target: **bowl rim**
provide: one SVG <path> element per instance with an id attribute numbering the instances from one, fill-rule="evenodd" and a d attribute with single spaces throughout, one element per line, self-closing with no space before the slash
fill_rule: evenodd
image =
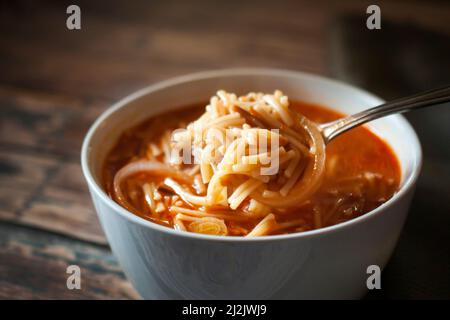
<path id="1" fill-rule="evenodd" d="M 353 219 L 334 225 L 303 232 L 278 235 L 272 235 L 250 238 L 235 236 L 219 236 L 180 231 L 160 225 L 140 217 L 125 209 L 108 196 L 101 186 L 97 184 L 91 171 L 88 160 L 91 140 L 104 121 L 113 114 L 138 99 L 153 92 L 179 84 L 204 79 L 227 76 L 263 75 L 268 76 L 295 76 L 331 84 L 346 90 L 350 90 L 364 96 L 375 103 L 384 103 L 382 99 L 364 90 L 349 84 L 333 79 L 305 72 L 271 68 L 229 68 L 203 71 L 179 76 L 155 83 L 134 92 L 121 99 L 106 109 L 94 122 L 90 127 L 83 141 L 81 152 L 81 161 L 82 171 L 93 197 L 94 193 L 115 213 L 132 222 L 157 232 L 161 232 L 171 236 L 217 242 L 225 242 L 244 243 L 276 241 L 318 237 L 344 230 L 372 219 L 380 215 L 388 208 L 399 202 L 403 198 L 413 189 L 418 178 L 422 165 L 422 149 L 416 133 L 404 116 L 398 114 L 389 116 L 396 119 L 409 133 L 409 145 L 413 149 L 414 157 L 411 172 L 399 190 L 387 201 L 373 210 Z"/>

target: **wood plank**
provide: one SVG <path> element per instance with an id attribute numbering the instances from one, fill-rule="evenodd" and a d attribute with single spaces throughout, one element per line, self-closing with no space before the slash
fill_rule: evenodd
<path id="1" fill-rule="evenodd" d="M 0 120 L 0 219 L 64 234 L 77 238 L 105 245 L 106 240 L 100 226 L 90 200 L 79 163 L 79 154 L 83 137 L 89 126 L 103 109 L 106 104 L 59 95 L 4 87 L 0 87 L 0 100 L 2 116 Z"/>
<path id="2" fill-rule="evenodd" d="M 91 202 L 80 167 L 79 162 L 59 162 L 50 157 L 0 152 L 0 178 L 0 197 L 1 201 L 0 208 L 0 220 L 9 221 L 19 224 L 27 225 L 68 235 L 72 237 L 102 244 L 106 244 L 106 240 L 102 231 Z M 14 196 L 10 193 L 14 189 Z"/>
<path id="3" fill-rule="evenodd" d="M 38 191 L 40 186 L 44 183 L 49 172 L 58 165 L 56 160 L 46 157 L 38 157 L 8 152 L 6 152 L 0 149 L 0 219 L 14 219 L 20 212 L 33 198 Z"/>
<path id="4" fill-rule="evenodd" d="M 240 66 L 257 66 L 299 69 L 329 75 L 327 40 L 332 30 L 332 23 L 341 15 L 351 12 L 357 12 L 363 22 L 368 1 L 349 1 L 338 6 L 331 1 L 292 1 L 281 3 L 264 0 L 255 5 L 251 2 L 234 1 L 222 2 L 219 7 L 211 1 L 201 1 L 194 5 L 186 3 L 135 1 L 131 7 L 125 3 L 116 3 L 106 6 L 90 1 L 79 1 L 83 14 L 83 28 L 79 31 L 69 31 L 64 27 L 66 2 L 45 2 L 39 6 L 39 11 L 31 2 L 5 6 L 0 21 L 4 44 L 0 48 L 0 81 L 18 86 L 54 91 L 76 96 L 106 97 L 115 99 L 155 81 L 185 73 L 207 69 Z M 417 1 L 411 5 L 392 4 L 388 1 L 382 1 L 383 17 L 422 24 L 435 28 L 449 30 L 446 15 L 450 9 L 450 5 L 429 6 Z M 15 23 L 19 15 L 22 23 Z"/>
<path id="5" fill-rule="evenodd" d="M 12 30 L 14 15 L 6 15 L 1 25 L 5 33 L 4 41 L 8 44 L 0 48 L 0 65 L 3 71 L 0 77 L 1 82 L 32 88 L 52 90 L 73 95 L 110 97 L 116 98 L 156 80 L 203 69 L 236 66 L 255 66 L 297 68 L 324 73 L 324 58 L 322 28 L 315 25 L 323 25 L 319 8 L 313 7 L 308 13 L 314 18 L 308 23 L 302 9 L 294 6 L 296 13 L 288 13 L 289 27 L 283 29 L 280 16 L 271 15 L 264 19 L 254 6 L 245 5 L 233 14 L 232 23 L 217 10 L 212 3 L 205 2 L 200 14 L 205 20 L 200 24 L 201 19 L 185 19 L 199 14 L 197 6 L 179 5 L 166 7 L 163 2 L 158 2 L 154 10 L 142 10 L 150 15 L 144 20 L 115 20 L 113 24 L 109 18 L 86 19 L 86 27 L 79 32 L 71 32 L 59 23 L 65 19 L 64 7 L 51 5 L 44 14 L 36 15 L 26 10 L 22 13 L 27 17 L 22 24 Z M 93 5 L 89 2 L 81 4 L 84 12 L 89 13 Z M 210 29 L 204 27 L 208 21 L 214 22 Z M 38 27 L 31 34 L 29 28 L 33 25 Z M 13 65 L 24 66 L 18 70 Z M 235 4 L 229 10 L 240 7 Z"/>
<path id="6" fill-rule="evenodd" d="M 106 244 L 107 242 L 99 223 L 98 219 L 89 196 L 86 183 L 82 174 L 79 162 L 65 162 L 60 165 L 48 182 L 42 189 L 40 195 L 20 214 L 20 222 L 23 223 L 41 227 L 42 229 L 49 230 L 72 236 L 72 237 L 101 244 Z"/>
<path id="7" fill-rule="evenodd" d="M 125 278 L 115 259 L 109 250 L 105 248 L 73 241 L 59 236 L 0 223 L 0 281 L 0 299 L 135 299 L 140 297 Z M 81 290 L 69 290 L 66 285 L 67 277 L 66 269 L 70 265 L 76 265 L 80 267 L 81 273 Z"/>
<path id="8" fill-rule="evenodd" d="M 64 158 L 79 159 L 82 140 L 89 127 L 98 115 L 107 108 L 109 102 L 102 100 L 96 100 L 77 98 L 51 93 L 45 93 L 29 90 L 18 89 L 6 86 L 0 86 L 0 145 L 15 146 L 20 146 L 28 150 L 33 150 L 37 153 L 54 156 L 58 159 Z"/>

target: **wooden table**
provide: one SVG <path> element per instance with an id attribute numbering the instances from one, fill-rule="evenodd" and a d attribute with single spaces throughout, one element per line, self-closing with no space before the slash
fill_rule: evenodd
<path id="1" fill-rule="evenodd" d="M 343 34 L 336 35 L 336 30 L 348 30 L 343 17 L 356 16 L 364 29 L 367 1 L 316 1 L 224 1 L 217 4 L 206 0 L 193 3 L 189 1 L 155 1 L 111 2 L 76 1 L 82 11 L 82 30 L 70 32 L 65 26 L 67 1 L 18 1 L 1 4 L 0 19 L 0 298 L 79 299 L 108 298 L 133 299 L 139 297 L 123 274 L 108 246 L 90 201 L 79 163 L 81 141 L 92 121 L 115 100 L 153 82 L 182 74 L 208 69 L 241 66 L 273 67 L 307 71 L 319 74 L 338 77 L 365 85 L 342 67 L 343 63 L 335 54 L 342 51 L 332 43 Z M 398 249 L 384 274 L 383 291 L 369 294 L 368 298 L 418 298 L 449 297 L 450 262 L 448 257 L 449 233 L 449 151 L 435 150 L 437 145 L 424 146 L 425 152 L 429 155 L 413 206 L 411 221 L 407 225 Z M 417 27 L 449 34 L 450 6 L 443 2 L 386 2 L 381 2 L 383 21 L 407 22 Z M 79 265 L 82 272 L 82 290 L 66 289 L 66 267 L 73 264 Z M 433 113 L 421 113 L 432 125 L 449 124 L 448 112 L 442 119 Z M 432 140 L 418 118 L 411 118 L 422 138 Z M 421 283 L 423 275 L 440 273 L 444 278 Z M 444 178 L 448 181 L 439 187 L 434 184 Z M 447 128 L 443 139 L 449 142 L 450 134 Z M 381 87 L 366 85 L 372 91 Z M 444 80 L 449 81 L 448 69 Z M 427 238 L 434 231 L 435 235 Z"/>

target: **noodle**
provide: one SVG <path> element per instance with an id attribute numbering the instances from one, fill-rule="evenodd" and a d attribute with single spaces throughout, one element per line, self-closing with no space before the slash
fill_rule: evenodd
<path id="1" fill-rule="evenodd" d="M 184 231 L 220 235 L 240 235 L 251 237 L 321 228 L 353 217 L 389 199 L 395 189 L 397 180 L 393 176 L 388 180 L 378 172 L 360 171 L 356 174 L 339 176 L 342 159 L 339 155 L 332 155 L 325 171 L 326 156 L 325 143 L 316 125 L 291 108 L 288 97 L 278 90 L 271 94 L 251 92 L 240 97 L 220 89 L 210 100 L 202 114 L 183 128 L 179 126 L 181 118 L 173 121 L 179 127 L 173 131 L 168 126 L 151 140 L 147 137 L 138 154 L 121 163 L 112 178 L 111 196 L 123 207 L 150 220 Z"/>
<path id="2" fill-rule="evenodd" d="M 163 180 L 163 185 L 171 190 L 190 206 L 214 207 L 220 206 L 235 210 L 242 206 L 247 198 L 272 209 L 288 207 L 303 201 L 319 187 L 325 156 L 323 139 L 307 120 L 289 110 L 289 100 L 278 90 L 273 95 L 251 94 L 237 99 L 235 95 L 221 90 L 210 101 L 205 113 L 197 120 L 187 126 L 186 132 L 178 132 L 172 141 L 180 142 L 180 149 L 191 147 L 194 155 L 200 154 L 199 163 L 185 174 L 190 177 L 200 171 L 202 183 L 207 186 L 206 194 L 196 195 L 190 191 L 189 184 L 194 190 L 203 191 L 196 182 L 197 188 L 193 188 L 188 177 L 183 177 L 183 173 L 169 168 L 170 163 L 183 166 L 182 161 L 172 157 L 166 168 L 165 164 L 132 163 L 117 173 L 115 179 L 115 191 L 120 204 L 130 207 L 123 195 L 120 186 L 121 181 L 135 172 L 150 171 L 154 174 L 171 176 Z M 170 151 L 168 147 L 168 134 L 163 135 L 162 152 L 152 143 L 151 148 L 153 156 L 164 153 L 164 163 L 168 162 Z M 145 196 L 153 213 L 163 210 L 164 206 L 149 199 L 151 194 L 150 187 L 147 183 L 144 188 Z M 256 128 L 247 123 L 247 119 L 238 110 L 240 109 L 250 112 L 258 123 L 267 123 L 268 127 Z M 263 196 L 269 187 L 278 189 L 283 201 Z M 287 168 L 279 167 L 280 153 L 289 154 L 290 159 Z M 223 129 L 231 131 L 226 134 L 235 138 L 227 145 Z M 284 184 L 280 185 L 282 175 L 288 178 Z M 238 179 L 225 179 L 230 175 L 237 175 Z M 312 158 L 306 153 L 310 150 L 315 150 Z M 303 133 L 306 137 L 298 137 L 297 130 Z M 261 231 L 251 231 L 249 235 L 259 234 Z M 265 224 L 257 230 L 270 228 Z M 177 180 L 186 184 L 188 188 L 184 188 Z M 289 135 L 285 137 L 282 133 L 286 131 Z M 269 130 L 268 126 L 279 131 Z M 276 167 L 269 168 L 274 162 Z M 177 222 L 178 228 L 182 229 L 181 225 Z M 309 142 L 304 145 L 301 141 Z M 272 178 L 279 175 L 279 179 Z"/>
<path id="3" fill-rule="evenodd" d="M 268 234 L 271 230 L 272 229 L 276 228 L 276 224 L 275 217 L 273 214 L 269 214 L 257 224 L 253 230 L 246 235 L 248 237 L 262 236 Z"/>

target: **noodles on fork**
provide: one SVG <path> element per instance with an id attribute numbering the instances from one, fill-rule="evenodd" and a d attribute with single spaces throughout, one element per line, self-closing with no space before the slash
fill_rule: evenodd
<path id="1" fill-rule="evenodd" d="M 274 215 L 278 210 L 295 206 L 302 203 L 319 187 L 324 170 L 325 154 L 324 142 L 319 132 L 307 119 L 289 109 L 289 99 L 278 90 L 272 94 L 252 93 L 238 97 L 234 94 L 220 90 L 210 100 L 203 115 L 183 129 L 176 130 L 171 136 L 170 146 L 167 141 L 168 134 L 164 134 L 159 144 L 152 143 L 148 151 L 152 160 L 131 162 L 118 171 L 114 178 L 115 199 L 124 207 L 134 212 L 132 200 L 124 194 L 123 187 L 124 181 L 132 175 L 143 174 L 160 177 L 161 183 L 144 184 L 143 189 L 150 212 L 155 212 L 157 200 L 151 197 L 156 193 L 150 190 L 168 190 L 179 196 L 178 202 L 184 210 L 176 210 L 178 206 L 168 203 L 168 210 L 175 213 L 173 224 L 180 230 L 207 230 L 212 234 L 215 230 L 221 234 L 227 234 L 221 222 L 232 220 L 232 214 L 220 215 L 212 213 L 217 209 L 246 212 L 253 217 L 251 210 L 260 210 L 260 222 L 248 236 L 269 234 L 276 224 Z M 194 186 L 194 181 L 204 186 L 202 191 Z M 200 218 L 198 212 L 204 213 Z M 202 223 L 208 226 L 203 228 Z"/>
<path id="2" fill-rule="evenodd" d="M 151 135 L 152 139 L 142 134 L 127 156 L 117 155 L 125 161 L 116 162 L 108 191 L 113 199 L 128 210 L 147 219 L 181 231 L 219 235 L 229 235 L 253 237 L 290 232 L 297 232 L 326 226 L 350 219 L 389 199 L 397 186 L 395 176 L 388 179 L 376 171 L 359 169 L 339 177 L 337 173 L 342 162 L 342 154 L 332 154 L 325 170 L 326 154 L 325 143 L 316 125 L 293 108 L 287 96 L 278 90 L 270 94 L 252 92 L 241 96 L 220 89 L 209 101 L 202 114 L 190 123 L 183 124 L 184 119 L 173 119 L 173 126 L 161 125 L 165 130 Z"/>

